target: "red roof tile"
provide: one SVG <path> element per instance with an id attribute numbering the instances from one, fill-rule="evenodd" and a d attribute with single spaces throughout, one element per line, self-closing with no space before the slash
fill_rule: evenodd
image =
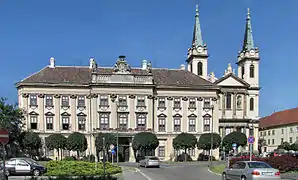
<path id="1" fill-rule="evenodd" d="M 289 125 L 290 124 L 298 123 L 298 107 L 296 108 L 290 109 L 273 113 L 272 115 L 264 117 L 260 119 L 259 127 L 262 128 L 267 128 L 277 126 Z"/>

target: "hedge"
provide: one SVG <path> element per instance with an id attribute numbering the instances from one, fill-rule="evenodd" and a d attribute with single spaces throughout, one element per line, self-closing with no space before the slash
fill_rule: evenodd
<path id="1" fill-rule="evenodd" d="M 251 160 L 256 161 L 261 161 L 265 162 L 274 168 L 279 169 L 279 171 L 283 172 L 296 171 L 298 166 L 298 158 L 296 158 L 292 156 L 275 156 L 277 157 L 259 158 L 254 158 Z M 249 161 L 249 158 L 234 158 L 230 160 L 230 165 L 238 161 Z"/>
<path id="2" fill-rule="evenodd" d="M 49 161 L 46 166 L 47 166 L 47 171 L 46 176 L 100 176 L 104 175 L 103 165 L 102 163 L 98 163 L 96 168 L 96 163 L 87 162 L 83 161 Z M 112 175 L 117 174 L 122 172 L 121 168 L 118 166 L 111 165 L 110 163 L 106 163 L 106 174 Z"/>

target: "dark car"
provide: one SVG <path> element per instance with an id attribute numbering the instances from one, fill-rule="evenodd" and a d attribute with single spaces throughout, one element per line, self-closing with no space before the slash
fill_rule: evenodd
<path id="1" fill-rule="evenodd" d="M 39 163 L 30 158 L 12 158 L 5 162 L 6 170 L 6 174 L 7 176 L 12 175 L 30 175 L 39 176 L 43 174 L 47 171 L 46 167 L 45 167 Z"/>

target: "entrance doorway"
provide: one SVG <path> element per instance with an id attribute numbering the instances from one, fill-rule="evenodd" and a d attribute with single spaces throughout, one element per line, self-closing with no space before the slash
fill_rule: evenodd
<path id="1" fill-rule="evenodd" d="M 128 162 L 129 160 L 129 155 L 130 157 L 129 150 L 129 145 L 132 138 L 130 137 L 119 137 L 119 141 L 118 139 L 119 144 L 119 148 L 118 151 L 119 149 L 118 155 L 119 153 L 119 162 Z"/>

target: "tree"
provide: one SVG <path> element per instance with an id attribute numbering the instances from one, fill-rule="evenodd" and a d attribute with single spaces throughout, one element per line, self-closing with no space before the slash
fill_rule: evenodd
<path id="1" fill-rule="evenodd" d="M 53 134 L 45 138 L 45 143 L 46 147 L 50 150 L 56 149 L 58 153 L 58 158 L 60 153 L 60 149 L 62 151 L 62 149 L 66 149 L 67 147 L 67 138 L 61 134 Z M 62 158 L 62 153 L 61 154 L 61 160 Z"/>
<path id="2" fill-rule="evenodd" d="M 296 143 L 294 143 L 290 145 L 290 150 L 297 151 L 298 151 L 298 144 Z"/>
<path id="3" fill-rule="evenodd" d="M 236 131 L 233 132 L 225 136 L 223 140 L 223 146 L 224 146 L 226 151 L 228 151 L 232 150 L 232 144 L 235 143 L 236 143 L 237 147 L 235 148 L 241 147 L 239 146 L 244 147 L 247 145 L 247 136 L 243 133 Z"/>
<path id="4" fill-rule="evenodd" d="M 114 134 L 110 133 L 100 133 L 98 134 L 97 135 L 95 141 L 95 145 L 98 152 L 102 151 L 103 149 L 103 138 L 105 138 L 105 146 L 106 150 L 108 150 L 111 144 L 115 145 L 116 143 L 116 138 Z"/>
<path id="5" fill-rule="evenodd" d="M 196 147 L 197 143 L 197 139 L 194 135 L 186 133 L 182 133 L 180 134 L 173 139 L 173 146 L 175 150 L 178 150 L 183 149 L 185 152 L 185 156 L 184 160 L 186 161 L 187 160 L 186 156 L 187 158 L 187 150 L 190 149 L 194 149 Z"/>
<path id="6" fill-rule="evenodd" d="M 0 98 L 0 127 L 6 129 L 9 133 L 9 141 L 5 147 L 8 157 L 15 157 L 20 150 L 20 146 L 21 138 L 20 139 L 21 132 L 23 125 L 24 116 L 24 112 L 23 110 L 18 108 L 17 104 L 11 105 L 6 103 L 6 99 L 4 98 Z"/>
<path id="7" fill-rule="evenodd" d="M 28 154 L 32 157 L 33 156 L 40 156 L 39 151 L 42 146 L 42 144 L 41 139 L 37 133 L 31 132 L 22 132 L 20 136 L 21 136 L 22 141 L 20 143 L 20 147 Z"/>
<path id="8" fill-rule="evenodd" d="M 159 141 L 156 135 L 150 132 L 140 132 L 135 135 L 132 144 L 132 146 L 135 151 L 143 151 L 146 156 L 148 152 L 156 149 L 159 145 Z"/>
<path id="9" fill-rule="evenodd" d="M 211 137 L 211 133 L 204 133 L 206 134 L 202 134 L 200 137 L 197 145 L 198 149 L 209 150 L 211 149 Z M 213 133 L 212 138 L 213 139 L 212 142 L 212 147 L 213 147 L 212 149 L 216 149 L 220 146 L 221 142 L 221 138 L 219 134 L 215 133 Z"/>
<path id="10" fill-rule="evenodd" d="M 87 140 L 84 134 L 77 132 L 73 132 L 75 133 L 70 134 L 67 139 L 67 149 L 72 151 L 76 151 L 77 153 L 78 158 L 79 156 L 79 152 L 83 152 L 86 151 L 86 150 L 88 146 Z"/>
<path id="11" fill-rule="evenodd" d="M 277 149 L 283 149 L 289 151 L 291 149 L 291 145 L 287 142 L 283 142 L 282 144 L 277 147 Z"/>

